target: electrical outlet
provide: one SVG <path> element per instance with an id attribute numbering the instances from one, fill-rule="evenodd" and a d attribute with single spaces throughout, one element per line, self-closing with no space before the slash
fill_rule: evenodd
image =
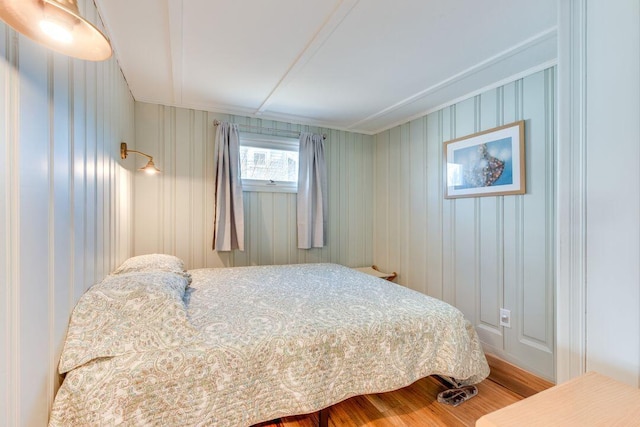
<path id="1" fill-rule="evenodd" d="M 500 326 L 505 326 L 503 327 L 511 328 L 511 314 L 510 310 L 502 308 L 500 308 Z"/>

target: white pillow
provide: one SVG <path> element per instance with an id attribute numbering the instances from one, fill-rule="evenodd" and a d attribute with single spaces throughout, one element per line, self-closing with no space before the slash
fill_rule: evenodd
<path id="1" fill-rule="evenodd" d="M 149 254 L 132 257 L 122 263 L 112 274 L 115 275 L 134 272 L 161 271 L 171 272 L 182 275 L 187 278 L 189 285 L 191 282 L 191 275 L 184 268 L 184 262 L 179 258 L 172 255 L 162 254 Z"/>

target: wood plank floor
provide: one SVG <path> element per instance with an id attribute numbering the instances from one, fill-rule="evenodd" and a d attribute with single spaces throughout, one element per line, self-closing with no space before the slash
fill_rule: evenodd
<path id="1" fill-rule="evenodd" d="M 354 397 L 330 407 L 329 420 L 329 427 L 356 427 L 440 426 L 444 427 L 463 426 L 474 426 L 476 420 L 485 414 L 501 408 L 524 398 L 523 397 L 488 379 L 478 385 L 478 395 L 458 406 L 454 407 L 437 402 L 437 394 L 447 388 L 432 376 L 420 380 L 408 387 L 392 392 Z M 317 413 L 308 415 L 283 418 L 283 419 L 261 424 L 254 427 L 316 427 L 318 424 Z"/>

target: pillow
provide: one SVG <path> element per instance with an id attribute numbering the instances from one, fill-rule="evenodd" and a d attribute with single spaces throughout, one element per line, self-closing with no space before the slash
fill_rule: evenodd
<path id="1" fill-rule="evenodd" d="M 133 272 L 164 271 L 171 272 L 182 275 L 187 278 L 189 285 L 191 282 L 191 275 L 185 270 L 183 261 L 179 258 L 171 255 L 163 254 L 149 254 L 132 257 L 122 263 L 112 274 L 115 275 Z"/>
<path id="2" fill-rule="evenodd" d="M 186 279 L 182 276 L 172 273 L 158 271 L 154 272 L 121 274 L 109 276 L 100 283 L 93 286 L 82 296 L 72 313 L 68 331 L 59 365 L 59 372 L 63 374 L 96 358 L 117 356 L 132 353 L 168 349 L 191 344 L 199 341 L 198 331 L 190 324 L 182 298 L 186 287 Z"/>

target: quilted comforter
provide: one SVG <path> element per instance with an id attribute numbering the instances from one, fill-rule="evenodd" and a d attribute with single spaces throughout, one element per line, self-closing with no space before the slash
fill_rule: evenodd
<path id="1" fill-rule="evenodd" d="M 191 270 L 192 282 L 182 297 L 186 315 L 177 322 L 161 320 L 161 327 L 175 330 L 150 333 L 139 325 L 159 323 L 157 315 L 128 325 L 127 333 L 135 343 L 124 346 L 119 338 L 109 342 L 109 348 L 121 343 L 121 351 L 106 355 L 94 354 L 83 358 L 74 351 L 72 361 L 65 365 L 68 372 L 55 400 L 50 425 L 192 425 L 245 426 L 283 416 L 313 412 L 356 395 L 389 391 L 406 386 L 423 377 L 434 374 L 449 376 L 465 384 L 478 383 L 488 375 L 489 369 L 475 331 L 459 310 L 441 301 L 392 283 L 333 264 L 249 267 Z M 69 335 L 74 336 L 72 328 L 88 324 L 86 319 L 74 325 L 73 317 Z M 97 303 L 98 312 L 109 307 L 110 303 Z"/>

